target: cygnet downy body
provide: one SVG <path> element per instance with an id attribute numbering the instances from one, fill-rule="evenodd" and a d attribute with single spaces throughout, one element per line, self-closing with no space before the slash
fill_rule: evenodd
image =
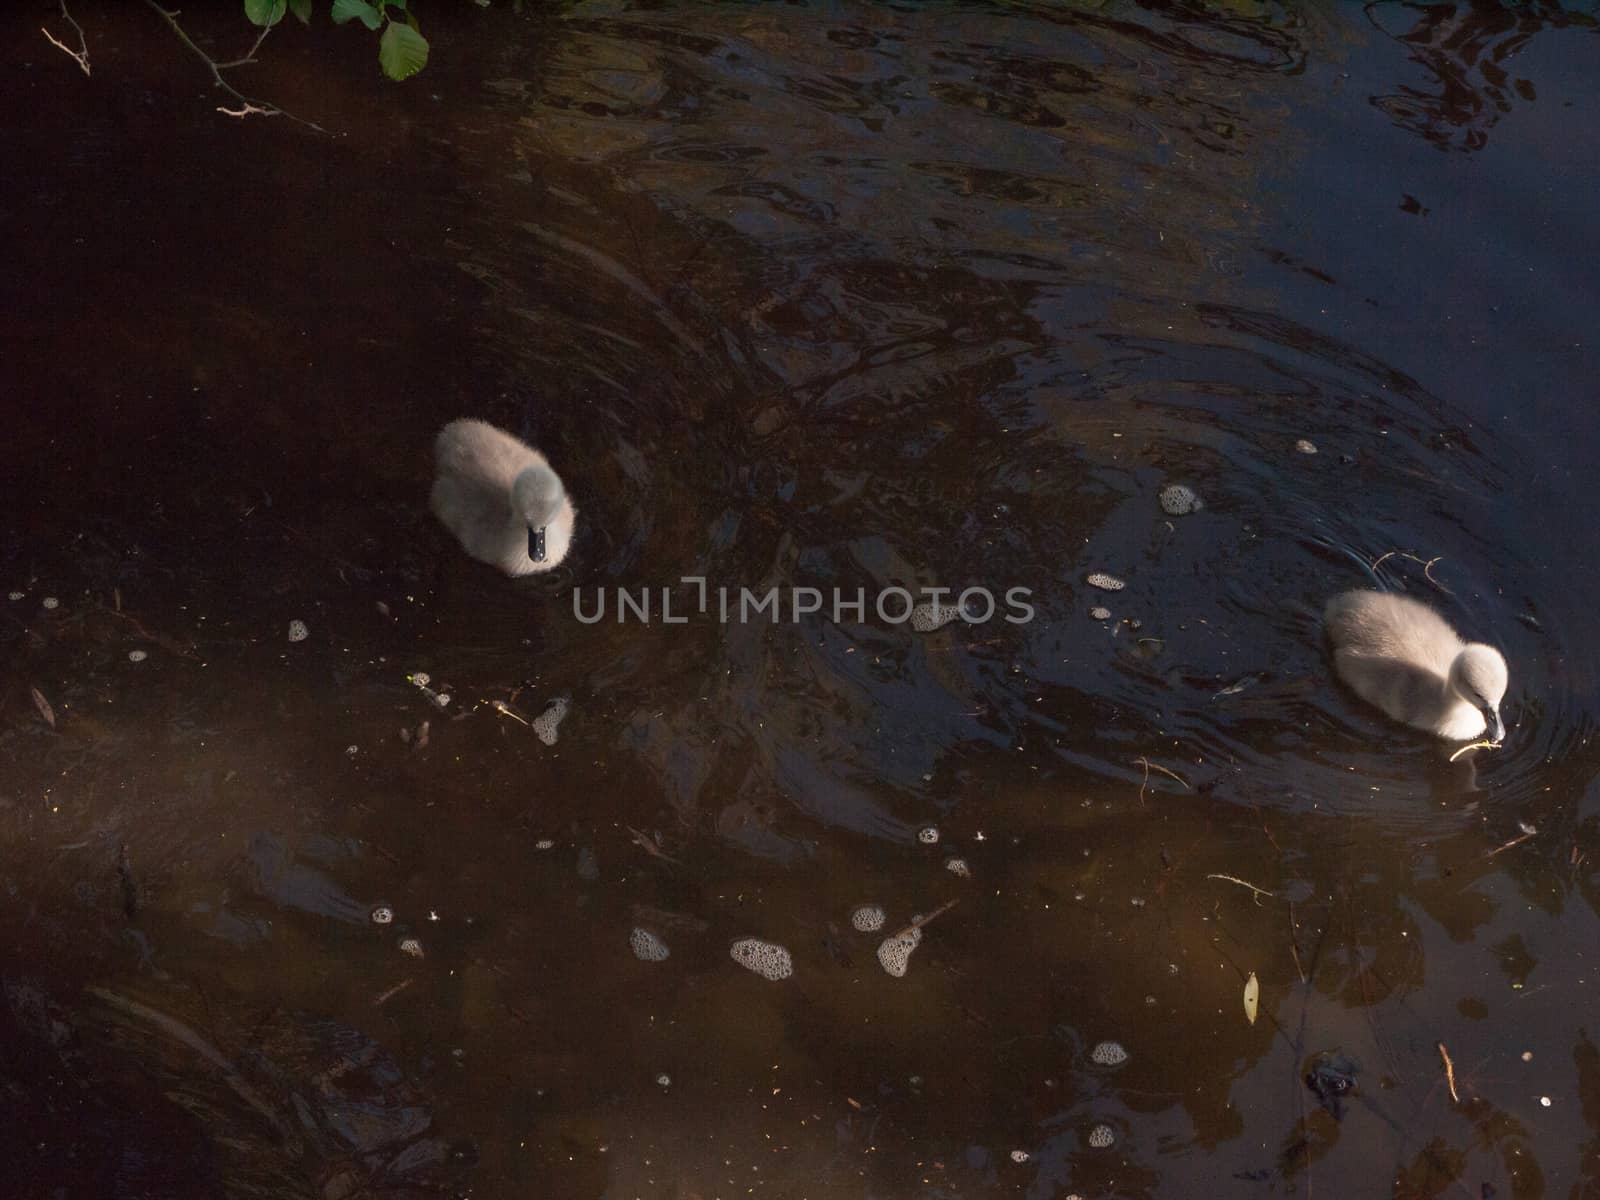
<path id="1" fill-rule="evenodd" d="M 1326 606 L 1324 618 L 1338 676 L 1356 694 L 1394 719 L 1448 740 L 1463 741 L 1487 736 L 1496 743 L 1504 739 L 1504 728 L 1498 708 L 1509 682 L 1506 662 L 1498 650 L 1482 643 L 1465 643 L 1444 620 L 1423 603 L 1402 595 L 1357 589 L 1333 597 Z"/>
<path id="2" fill-rule="evenodd" d="M 568 553 L 576 514 L 561 481 L 542 454 L 515 437 L 479 419 L 460 419 L 443 426 L 436 440 L 436 476 L 430 499 L 432 510 L 471 556 L 517 578 L 558 567 Z M 544 558 L 536 561 L 530 554 L 530 534 L 544 529 Z"/>

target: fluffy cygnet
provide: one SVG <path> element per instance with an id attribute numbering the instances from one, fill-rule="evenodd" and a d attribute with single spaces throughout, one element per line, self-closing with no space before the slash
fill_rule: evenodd
<path id="1" fill-rule="evenodd" d="M 515 577 L 551 570 L 562 562 L 569 550 L 576 514 L 561 481 L 542 454 L 515 437 L 481 420 L 459 419 L 444 426 L 436 440 L 437 473 L 430 497 L 432 510 L 470 556 Z M 530 532 L 544 529 L 544 560 L 530 557 Z"/>
<path id="2" fill-rule="evenodd" d="M 1445 621 L 1424 604 L 1403 595 L 1357 589 L 1333 597 L 1325 608 L 1325 622 L 1337 674 L 1356 694 L 1394 719 L 1450 740 L 1465 741 L 1486 735 L 1496 743 L 1505 737 L 1499 706 L 1508 685 L 1507 663 L 1497 649 L 1480 643 L 1465 643 Z"/>

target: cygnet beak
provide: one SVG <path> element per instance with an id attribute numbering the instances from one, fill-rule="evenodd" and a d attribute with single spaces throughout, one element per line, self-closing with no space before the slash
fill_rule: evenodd
<path id="1" fill-rule="evenodd" d="M 544 526 L 533 527 L 529 526 L 528 558 L 534 562 L 542 562 L 546 560 L 546 530 Z"/>
<path id="2" fill-rule="evenodd" d="M 1502 719 L 1496 707 L 1491 705 L 1485 707 L 1483 711 L 1487 725 L 1486 736 L 1489 740 L 1500 742 L 1504 741 L 1505 731 Z"/>

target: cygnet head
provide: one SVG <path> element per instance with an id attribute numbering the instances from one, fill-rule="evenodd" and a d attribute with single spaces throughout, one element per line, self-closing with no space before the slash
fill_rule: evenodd
<path id="1" fill-rule="evenodd" d="M 1487 728 L 1485 736 L 1494 741 L 1503 741 L 1504 728 L 1498 708 L 1508 686 L 1508 670 L 1505 660 L 1498 650 L 1485 644 L 1471 643 L 1462 649 L 1451 664 L 1449 682 L 1454 691 L 1484 715 Z"/>
<path id="2" fill-rule="evenodd" d="M 565 490 L 559 478 L 547 464 L 538 464 L 527 467 L 517 475 L 512 485 L 511 498 L 513 508 L 533 529 L 546 526 L 554 522 L 566 498 Z"/>

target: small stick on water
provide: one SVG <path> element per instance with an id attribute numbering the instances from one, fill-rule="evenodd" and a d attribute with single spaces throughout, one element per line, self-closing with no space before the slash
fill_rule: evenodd
<path id="1" fill-rule="evenodd" d="M 532 724 L 515 712 L 504 701 L 498 700 L 489 701 L 491 707 L 500 714 L 511 718 L 526 726 Z"/>
<path id="2" fill-rule="evenodd" d="M 1443 556 L 1436 556 L 1426 561 L 1414 555 L 1404 553 L 1403 557 L 1409 560 L 1424 565 L 1424 577 L 1437 588 L 1447 595 L 1455 595 L 1442 585 L 1432 576 L 1431 571 L 1434 564 L 1442 560 Z"/>
<path id="3" fill-rule="evenodd" d="M 1523 833 L 1484 855 L 1484 859 L 1491 859 L 1504 851 L 1536 836 L 1537 830 L 1530 830 Z"/>
<path id="4" fill-rule="evenodd" d="M 391 987 L 378 996 L 373 1002 L 373 1006 L 380 1006 L 412 984 L 413 978 L 407 978 Z"/>
<path id="5" fill-rule="evenodd" d="M 631 826 L 624 826 L 633 842 L 652 856 L 659 858 L 676 865 L 681 865 L 680 861 L 662 850 L 656 842 L 641 831 Z"/>
<path id="6" fill-rule="evenodd" d="M 1370 569 L 1375 575 L 1382 563 L 1397 553 L 1395 550 L 1390 550 L 1378 558 L 1371 564 Z"/>
<path id="7" fill-rule="evenodd" d="M 36 687 L 30 687 L 30 692 L 33 703 L 42 718 L 52 730 L 56 728 L 56 718 L 52 707 L 41 691 Z"/>
<path id="8" fill-rule="evenodd" d="M 1273 897 L 1274 893 L 1257 887 L 1242 879 L 1226 874 L 1208 874 L 1206 878 L 1224 880 L 1244 887 L 1256 894 L 1254 900 L 1259 906 L 1259 896 Z"/>
<path id="9" fill-rule="evenodd" d="M 959 898 L 951 900 L 940 906 L 931 912 L 916 919 L 891 936 L 895 938 L 903 938 L 926 925 L 958 904 Z"/>
<path id="10" fill-rule="evenodd" d="M 1442 1059 L 1445 1069 L 1447 1082 L 1453 1102 L 1459 1104 L 1460 1100 L 1456 1086 L 1453 1063 L 1443 1042 L 1436 1042 L 1436 1047 Z"/>
<path id="11" fill-rule="evenodd" d="M 1151 763 L 1147 758 L 1142 756 L 1134 761 L 1136 765 L 1142 765 L 1144 769 L 1144 776 L 1139 795 L 1140 804 L 1143 804 L 1151 770 L 1156 770 L 1178 782 L 1186 791 L 1191 790 L 1189 784 L 1180 776 L 1171 770 L 1160 765 Z"/>
<path id="12" fill-rule="evenodd" d="M 1469 743 L 1460 747 L 1449 756 L 1449 761 L 1452 763 L 1458 760 L 1461 756 L 1469 751 L 1482 748 L 1487 749 L 1499 749 L 1503 743 L 1498 741 L 1482 740 L 1475 742 Z"/>

